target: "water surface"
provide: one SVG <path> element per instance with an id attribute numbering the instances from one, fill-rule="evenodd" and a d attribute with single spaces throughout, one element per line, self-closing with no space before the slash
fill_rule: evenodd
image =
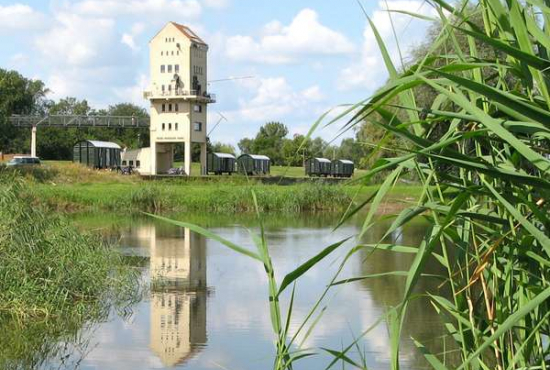
<path id="1" fill-rule="evenodd" d="M 145 283 L 154 282 L 145 298 L 133 308 L 129 318 L 113 314 L 109 321 L 86 329 L 87 345 L 79 369 L 268 369 L 272 367 L 274 348 L 268 301 L 267 282 L 263 266 L 250 258 L 239 255 L 218 243 L 185 229 L 144 218 L 112 219 L 102 217 L 79 219 L 78 223 L 100 231 L 107 237 L 118 240 L 124 254 L 143 257 L 142 278 Z M 342 349 L 367 330 L 394 305 L 399 303 L 404 291 L 404 277 L 385 277 L 369 279 L 339 286 L 331 290 L 324 303 L 327 308 L 311 335 L 302 344 L 304 348 L 325 348 Z M 354 221 L 332 232 L 335 218 L 311 215 L 297 217 L 271 216 L 266 220 L 266 236 L 278 280 L 328 245 L 358 233 L 360 220 Z M 412 342 L 411 337 L 423 342 L 434 352 L 443 352 L 442 328 L 437 315 L 427 300 L 419 299 L 411 304 L 404 326 L 401 344 L 401 364 L 403 369 L 416 369 L 426 367 L 421 355 Z M 344 255 L 352 244 L 348 243 L 302 277 L 296 287 L 296 300 L 290 328 L 295 331 L 332 277 Z M 381 251 L 371 252 L 365 249 L 354 255 L 341 273 L 342 278 L 388 271 L 407 271 L 414 256 Z M 196 218 L 179 215 L 178 219 L 201 223 L 216 233 L 243 247 L 255 249 L 249 231 L 258 232 L 257 223 L 252 217 Z M 369 331 L 358 344 L 370 369 L 390 369 L 390 347 L 387 325 L 383 322 Z M 392 234 L 387 241 L 403 245 L 418 245 L 426 226 L 420 222 Z M 331 359 L 327 354 L 321 354 L 298 363 L 297 369 L 324 369 Z M 363 242 L 377 242 L 383 235 L 388 225 L 382 224 L 369 231 Z M 437 289 L 437 282 L 420 280 L 418 292 Z M 281 297 L 283 308 L 288 306 L 289 293 Z M 358 360 L 359 356 L 355 348 L 349 355 Z M 429 268 L 437 273 L 438 267 L 434 264 Z"/>

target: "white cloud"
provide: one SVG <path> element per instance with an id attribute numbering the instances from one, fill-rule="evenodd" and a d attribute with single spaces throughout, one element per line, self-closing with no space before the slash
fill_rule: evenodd
<path id="1" fill-rule="evenodd" d="M 255 96 L 249 100 L 240 99 L 239 104 L 240 108 L 238 112 L 241 119 L 248 121 L 264 122 L 270 120 L 274 120 L 281 119 L 288 115 L 299 115 L 305 111 L 312 112 L 312 108 L 306 109 L 310 104 L 319 102 L 324 98 L 320 90 L 319 86 L 315 85 L 301 91 L 295 91 L 283 77 L 266 78 L 255 80 Z M 251 82 L 243 82 L 250 86 Z"/>
<path id="2" fill-rule="evenodd" d="M 133 35 L 126 33 L 125 33 L 122 35 L 121 42 L 129 47 L 134 51 L 138 51 L 140 48 L 135 44 L 134 37 Z"/>
<path id="3" fill-rule="evenodd" d="M 9 61 L 9 65 L 16 68 L 21 68 L 22 65 L 26 65 L 28 63 L 29 59 L 28 55 L 21 53 L 17 53 L 11 57 Z"/>
<path id="4" fill-rule="evenodd" d="M 221 9 L 226 8 L 229 4 L 229 0 L 204 0 L 204 4 L 209 7 L 216 9 Z"/>
<path id="5" fill-rule="evenodd" d="M 388 0 L 386 5 L 386 1 L 379 1 L 378 6 L 371 16 L 372 21 L 383 39 L 390 55 L 396 67 L 401 66 L 399 51 L 400 48 L 404 56 L 411 47 L 423 41 L 426 31 L 430 24 L 426 22 L 401 13 L 389 13 L 386 9 L 407 11 L 430 16 L 437 16 L 436 10 L 421 0 Z M 382 85 L 387 78 L 388 74 L 373 31 L 368 22 L 364 31 L 364 42 L 359 62 L 349 66 L 342 71 L 338 80 L 338 87 L 343 90 L 357 88 L 373 90 Z M 399 41 L 399 47 L 396 43 L 392 28 L 392 22 Z"/>
<path id="6" fill-rule="evenodd" d="M 121 42 L 126 45 L 135 52 L 139 51 L 141 48 L 136 44 L 135 39 L 138 36 L 144 31 L 145 27 L 146 26 L 142 23 L 135 23 L 132 27 L 130 32 L 129 33 L 125 33 L 122 35 Z"/>
<path id="7" fill-rule="evenodd" d="M 298 61 L 300 57 L 320 55 L 338 55 L 350 53 L 354 50 L 353 44 L 343 35 L 321 24 L 317 13 L 310 9 L 304 9 L 293 19 L 290 25 L 284 27 L 279 21 L 273 21 L 265 25 L 258 41 L 249 36 L 238 35 L 228 38 L 226 45 L 226 54 L 231 60 L 276 64 L 292 63 Z"/>
<path id="8" fill-rule="evenodd" d="M 149 76 L 144 74 L 140 74 L 137 79 L 135 84 L 133 86 L 120 88 L 115 88 L 114 92 L 120 101 L 130 102 L 139 106 L 148 107 L 149 105 L 147 101 L 143 97 L 143 91 L 147 90 L 149 83 Z"/>
<path id="9" fill-rule="evenodd" d="M 109 59 L 111 54 L 109 52 L 112 47 L 112 41 L 115 37 L 115 21 L 111 19 L 101 18 L 93 19 L 67 13 L 59 13 L 56 18 L 55 25 L 47 32 L 38 36 L 36 40 L 36 45 L 39 51 L 51 61 L 65 65 L 76 66 L 99 65 Z"/>
<path id="10" fill-rule="evenodd" d="M 202 11 L 202 7 L 197 0 L 85 0 L 70 6 L 71 10 L 82 15 L 106 17 L 135 16 L 143 16 L 149 18 L 156 18 L 185 20 L 195 19 L 201 15 Z"/>
<path id="11" fill-rule="evenodd" d="M 42 13 L 36 11 L 28 5 L 18 4 L 12 4 L 14 5 L 2 6 L 0 4 L 0 32 L 3 31 L 23 30 L 30 31 L 39 29 L 45 26 L 46 18 Z"/>

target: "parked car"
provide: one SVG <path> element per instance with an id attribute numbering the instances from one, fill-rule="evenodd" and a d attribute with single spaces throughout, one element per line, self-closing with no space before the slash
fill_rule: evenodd
<path id="1" fill-rule="evenodd" d="M 41 164 L 40 159 L 36 157 L 26 156 L 14 156 L 12 160 L 10 160 L 7 164 L 7 166 L 14 167 L 19 167 L 36 166 Z"/>

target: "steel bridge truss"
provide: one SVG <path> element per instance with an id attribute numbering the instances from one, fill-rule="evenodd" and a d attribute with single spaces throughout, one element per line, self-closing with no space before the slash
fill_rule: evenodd
<path id="1" fill-rule="evenodd" d="M 98 116 L 76 115 L 60 115 L 34 116 L 12 115 L 9 120 L 11 124 L 18 127 L 91 127 L 130 128 L 128 129 L 147 128 L 150 126 L 150 119 L 131 116 Z"/>

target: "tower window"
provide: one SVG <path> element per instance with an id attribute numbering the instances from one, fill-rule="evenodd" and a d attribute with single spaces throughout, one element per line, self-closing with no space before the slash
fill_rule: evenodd
<path id="1" fill-rule="evenodd" d="M 165 123 L 162 123 L 162 131 L 166 130 L 165 129 Z"/>
<path id="2" fill-rule="evenodd" d="M 172 104 L 169 104 L 168 107 L 168 111 L 171 112 L 172 110 Z"/>
<path id="3" fill-rule="evenodd" d="M 162 57 L 164 53 L 162 52 L 164 51 L 161 51 L 161 55 Z"/>
<path id="4" fill-rule="evenodd" d="M 170 132 L 172 129 L 172 123 L 168 123 L 170 124 L 168 125 Z"/>
<path id="5" fill-rule="evenodd" d="M 176 64 L 174 67 L 174 69 L 175 73 L 179 73 L 179 64 Z"/>
<path id="6" fill-rule="evenodd" d="M 172 72 L 172 65 L 168 65 L 167 68 L 167 72 L 170 73 Z"/>
<path id="7" fill-rule="evenodd" d="M 168 91 L 171 92 L 171 87 L 173 86 L 169 85 L 168 86 Z"/>
<path id="8" fill-rule="evenodd" d="M 165 90 L 165 85 L 162 85 L 161 88 L 162 92 L 166 91 Z"/>
<path id="9" fill-rule="evenodd" d="M 160 67 L 160 71 L 161 73 L 165 73 L 165 65 L 161 65 Z"/>
<path id="10" fill-rule="evenodd" d="M 176 112 L 180 111 L 179 110 L 179 104 L 177 103 L 175 103 L 174 107 Z"/>
<path id="11" fill-rule="evenodd" d="M 171 53 L 172 57 L 174 55 L 174 51 L 172 51 Z"/>
<path id="12" fill-rule="evenodd" d="M 202 132 L 202 123 L 200 122 L 195 122 L 194 125 L 194 131 L 200 132 L 201 130 Z"/>
<path id="13" fill-rule="evenodd" d="M 177 132 L 178 128 L 178 124 L 176 121 L 175 125 L 175 129 Z M 177 267 L 177 266 L 176 265 L 176 267 Z"/>
<path id="14" fill-rule="evenodd" d="M 202 111 L 202 106 L 197 104 L 195 105 L 194 106 L 194 112 L 201 113 Z"/>
<path id="15" fill-rule="evenodd" d="M 166 104 L 162 104 L 162 112 L 165 112 L 166 110 Z"/>

